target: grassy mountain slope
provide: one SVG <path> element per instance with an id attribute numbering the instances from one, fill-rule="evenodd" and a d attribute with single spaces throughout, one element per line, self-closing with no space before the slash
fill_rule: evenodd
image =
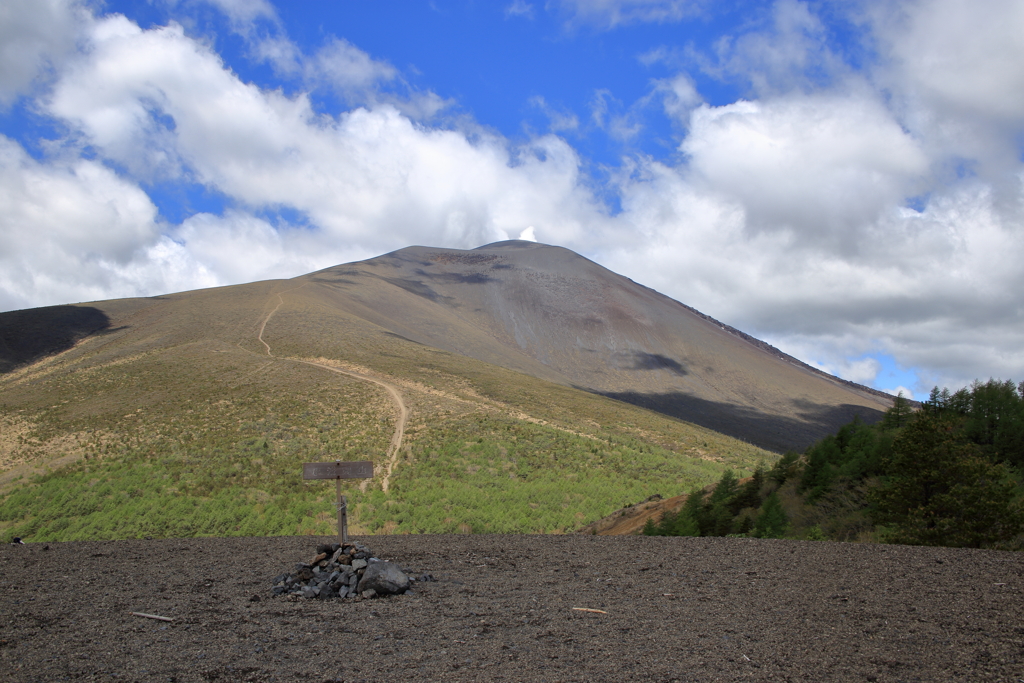
<path id="1" fill-rule="evenodd" d="M 810 442 L 857 412 L 869 420 L 888 404 L 884 397 L 823 375 L 773 349 L 565 249 L 511 241 L 467 251 L 415 247 L 295 278 L 161 296 L 0 313 L 0 528 L 10 534 L 42 539 L 216 534 L 330 533 L 334 523 L 331 483 L 301 481 L 301 462 L 337 459 L 375 461 L 375 480 L 348 484 L 354 532 L 545 532 L 573 530 L 653 494 L 672 496 L 716 480 L 726 466 L 747 472 L 778 457 L 758 446 L 779 450 Z"/>
<path id="2" fill-rule="evenodd" d="M 477 531 L 542 532 L 568 531 L 652 493 L 670 494 L 716 479 L 724 466 L 748 469 L 775 456 L 748 444 L 653 412 L 412 341 L 331 304 L 329 290 L 298 280 L 265 282 L 144 299 L 103 302 L 81 307 L 97 329 L 64 350 L 0 375 L 0 524 L 5 533 L 39 540 L 144 536 L 327 533 L 334 529 L 333 485 L 300 480 L 302 461 L 373 459 L 378 476 L 361 491 L 357 481 L 347 486 L 354 530 L 379 533 Z M 399 388 L 410 415 L 386 494 L 381 488 L 397 414 L 393 402 L 380 386 L 301 361 L 305 360 L 377 378 Z M 48 309 L 35 309 L 40 323 L 54 320 Z M 9 314 L 0 314 L 0 328 L 10 337 Z"/>

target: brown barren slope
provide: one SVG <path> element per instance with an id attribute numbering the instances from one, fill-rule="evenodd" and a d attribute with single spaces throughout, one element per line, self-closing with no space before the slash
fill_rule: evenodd
<path id="1" fill-rule="evenodd" d="M 686 501 L 688 494 L 684 494 L 665 499 L 657 495 L 641 502 L 621 509 L 608 516 L 582 527 L 577 533 L 593 535 L 633 535 L 641 533 L 648 519 L 652 519 L 656 524 L 667 511 L 675 512 L 681 509 Z"/>

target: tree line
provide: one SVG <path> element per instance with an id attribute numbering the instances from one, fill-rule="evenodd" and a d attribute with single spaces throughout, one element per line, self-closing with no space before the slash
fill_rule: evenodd
<path id="1" fill-rule="evenodd" d="M 801 453 L 788 452 L 768 470 L 760 466 L 742 485 L 730 469 L 713 488 L 691 491 L 680 511 L 666 513 L 657 521 L 649 519 L 642 533 L 652 535 L 786 537 L 822 540 L 864 540 L 906 544 L 1021 549 L 1024 542 L 1024 382 L 991 380 L 952 392 L 936 387 L 918 409 L 900 393 L 879 422 L 870 426 L 857 418 Z"/>

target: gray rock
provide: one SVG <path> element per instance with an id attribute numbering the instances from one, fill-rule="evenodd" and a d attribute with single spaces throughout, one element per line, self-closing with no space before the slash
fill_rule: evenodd
<path id="1" fill-rule="evenodd" d="M 353 559 L 351 566 L 353 570 L 357 570 L 366 567 L 368 564 L 365 559 Z"/>
<path id="2" fill-rule="evenodd" d="M 367 589 L 360 592 L 359 595 L 364 599 L 371 599 L 377 597 L 377 592 L 373 589 Z"/>
<path id="3" fill-rule="evenodd" d="M 317 589 L 307 586 L 302 589 L 302 594 L 304 598 L 310 599 L 315 598 L 318 593 Z"/>
<path id="4" fill-rule="evenodd" d="M 358 585 L 358 591 L 362 593 L 367 590 L 373 590 L 380 595 L 396 594 L 405 592 L 409 587 L 410 583 L 408 578 L 398 565 L 388 562 L 379 562 L 368 566 Z"/>

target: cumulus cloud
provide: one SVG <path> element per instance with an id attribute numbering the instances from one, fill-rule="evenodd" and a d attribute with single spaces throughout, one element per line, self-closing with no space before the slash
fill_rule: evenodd
<path id="1" fill-rule="evenodd" d="M 135 263 L 146 261 L 145 250 L 155 245 L 159 237 L 156 221 L 156 209 L 146 194 L 99 163 L 81 159 L 41 163 L 31 158 L 18 143 L 0 135 L 0 307 L 5 309 L 27 307 L 48 303 L 105 298 L 113 294 L 132 295 L 138 292 L 138 283 L 124 277 L 123 272 Z"/>
<path id="2" fill-rule="evenodd" d="M 260 274 L 289 272 L 293 275 L 355 256 L 367 256 L 414 243 L 469 247 L 519 234 L 523 225 L 534 224 L 552 241 L 574 241 L 587 225 L 600 225 L 601 211 L 580 180 L 580 160 L 572 148 L 556 136 L 541 136 L 516 147 L 491 132 L 423 128 L 392 104 L 380 103 L 330 116 L 314 112 L 305 94 L 291 96 L 240 81 L 208 46 L 190 38 L 178 24 L 144 30 L 121 15 L 99 19 L 80 58 L 63 72 L 46 103 L 47 111 L 71 127 L 82 143 L 140 178 L 173 178 L 197 182 L 236 201 L 243 213 L 219 219 L 202 215 L 187 221 L 174 235 L 211 272 L 227 282 L 253 278 L 252 267 L 243 275 L 239 265 L 215 259 L 229 241 L 237 245 L 236 252 L 256 252 L 255 264 L 273 261 L 268 255 L 278 253 L 277 265 L 255 268 Z M 312 229 L 286 237 L 263 221 L 240 219 L 240 215 L 284 207 L 307 216 Z M 337 43 L 346 82 L 365 85 L 388 74 L 357 56 L 350 45 Z"/>
<path id="3" fill-rule="evenodd" d="M 230 210 L 219 216 L 207 213 L 198 213 L 188 218 L 170 234 L 171 242 L 180 246 L 187 258 L 187 266 L 207 273 L 219 284 L 224 284 L 276 278 L 286 278 L 325 267 L 324 249 L 329 249 L 329 264 L 356 260 L 364 255 L 363 251 L 340 244 L 329 245 L 319 236 L 303 227 L 274 225 L 265 220 L 244 211 Z"/>
<path id="4" fill-rule="evenodd" d="M 670 78 L 656 80 L 654 84 L 654 94 L 661 96 L 663 108 L 667 116 L 679 123 L 688 122 L 692 111 L 698 106 L 703 103 L 703 99 L 697 90 L 695 84 L 687 73 L 679 73 Z"/>
<path id="5" fill-rule="evenodd" d="M 736 81 L 747 85 L 754 95 L 761 96 L 816 89 L 847 76 L 850 70 L 829 46 L 827 30 L 820 20 L 810 9 L 806 3 L 795 0 L 779 0 L 771 6 L 770 14 L 765 18 L 766 28 L 755 28 L 736 36 L 726 35 L 717 40 L 713 55 L 691 54 L 706 72 L 721 79 Z"/>
<path id="6" fill-rule="evenodd" d="M 701 106 L 690 114 L 689 132 L 680 149 L 691 158 L 690 168 L 711 190 L 735 199 L 744 207 L 749 230 L 790 230 L 802 248 L 831 244 L 831 251 L 857 252 L 857 234 L 876 220 L 887 209 L 902 204 L 905 198 L 921 190 L 929 161 L 881 103 L 868 95 L 857 93 L 847 95 L 797 95 L 755 102 L 743 101 L 721 107 Z"/>
<path id="7" fill-rule="evenodd" d="M 65 58 L 72 52 L 87 14 L 76 0 L 37 0 L 33 2 L 6 2 L 0 5 L 0 106 L 9 105 L 18 95 L 27 91 L 31 85 L 46 69 L 59 67 Z"/>
<path id="8" fill-rule="evenodd" d="M 905 398 L 908 398 L 913 400 L 917 400 L 916 394 L 912 389 L 899 385 L 895 387 L 882 389 L 887 393 L 893 396 L 897 396 L 901 395 Z M 924 397 L 922 394 L 921 401 Z"/>
<path id="9" fill-rule="evenodd" d="M 965 0 L 922 0 L 912 3 L 874 7 L 871 16 L 883 61 L 878 70 L 879 81 L 893 92 L 907 126 L 925 138 L 937 157 L 958 156 L 974 163 L 971 169 L 982 174 L 990 182 L 1001 183 L 1019 167 L 1021 155 L 1020 135 L 1024 128 L 1024 49 L 1020 27 L 1024 25 L 1024 5 L 1013 0 L 994 0 L 983 7 Z"/>
<path id="10" fill-rule="evenodd" d="M 878 350 L 896 357 L 902 365 L 930 369 L 917 389 L 926 391 L 933 384 L 961 385 L 978 376 L 1017 376 L 1024 367 L 1024 350 L 1009 341 L 1024 325 L 1016 294 L 1024 285 L 1024 274 L 1019 267 L 1024 251 L 1019 237 L 1020 213 L 1008 214 L 994 202 L 992 190 L 979 182 L 934 196 L 923 213 L 892 206 L 856 228 L 849 245 L 821 237 L 809 242 L 792 230 L 749 230 L 745 198 L 709 191 L 703 178 L 693 177 L 687 168 L 649 162 L 632 172 L 622 186 L 624 212 L 620 219 L 635 227 L 634 244 L 600 255 L 602 263 L 757 335 L 792 354 L 848 378 L 863 380 L 873 368 L 848 361 Z"/>

